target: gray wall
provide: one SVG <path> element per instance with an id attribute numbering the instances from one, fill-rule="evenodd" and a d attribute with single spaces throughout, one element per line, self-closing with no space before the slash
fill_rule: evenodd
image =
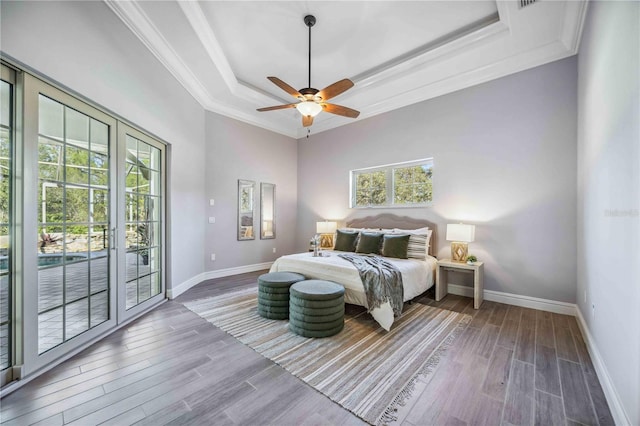
<path id="1" fill-rule="evenodd" d="M 274 260 L 281 255 L 291 253 L 295 250 L 297 203 L 297 140 L 262 129 L 214 113 L 206 112 L 206 207 L 207 215 L 217 218 L 215 224 L 207 224 L 204 255 L 205 269 L 208 271 L 255 264 Z M 237 179 L 255 180 L 258 193 L 256 199 L 255 240 L 237 241 Z M 276 239 L 259 240 L 259 194 L 260 182 L 276 184 Z M 216 262 L 211 262 L 210 253 L 216 253 Z M 211 208 L 208 201 L 212 197 L 216 204 Z M 276 248 L 276 253 L 271 249 Z"/>
<path id="2" fill-rule="evenodd" d="M 158 136 L 171 144 L 171 207 L 175 212 L 169 237 L 171 253 L 180 260 L 171 264 L 170 279 L 174 286 L 201 273 L 204 267 L 201 255 L 185 256 L 186 253 L 200 253 L 204 244 L 204 157 L 204 110 L 168 72 L 103 2 L 1 2 L 1 47 L 3 52 Z"/>
<path id="3" fill-rule="evenodd" d="M 579 53 L 578 114 L 578 258 L 577 263 L 578 277 L 577 300 L 579 308 L 628 418 L 616 420 L 621 423 L 640 424 L 640 217 L 640 40 L 640 2 L 591 2 Z"/>
<path id="4" fill-rule="evenodd" d="M 298 249 L 305 249 L 309 238 L 315 231 L 315 222 L 320 219 L 342 219 L 386 212 L 426 219 L 439 225 L 438 258 L 450 257 L 450 245 L 445 240 L 446 223 L 463 222 L 476 224 L 476 242 L 470 244 L 470 251 L 485 263 L 485 289 L 575 303 L 576 275 L 575 250 L 576 178 L 576 57 L 550 64 L 364 120 L 299 141 L 298 174 Z M 434 157 L 434 207 L 426 208 L 349 210 L 349 170 L 417 159 Z"/>

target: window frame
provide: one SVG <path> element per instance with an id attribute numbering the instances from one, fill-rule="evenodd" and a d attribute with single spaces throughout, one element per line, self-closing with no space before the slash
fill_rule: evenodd
<path id="1" fill-rule="evenodd" d="M 9 101 L 9 117 L 8 130 L 9 136 L 8 175 L 8 199 L 7 236 L 8 240 L 7 261 L 7 284 L 8 288 L 6 296 L 7 300 L 6 313 L 7 319 L 5 323 L 7 327 L 7 356 L 6 365 L 0 365 L 0 388 L 14 379 L 14 367 L 21 358 L 22 354 L 16 344 L 16 339 L 20 337 L 16 333 L 16 315 L 20 313 L 15 303 L 16 289 L 15 275 L 16 271 L 16 240 L 15 236 L 16 230 L 16 199 L 19 195 L 16 190 L 16 181 L 15 177 L 17 144 L 18 128 L 16 124 L 19 120 L 18 100 L 21 94 L 21 86 L 15 69 L 11 68 L 3 62 L 0 66 L 0 79 L 10 86 Z"/>
<path id="2" fill-rule="evenodd" d="M 420 159 L 364 168 L 350 170 L 349 174 L 350 182 L 350 202 L 349 207 L 353 209 L 390 208 L 405 208 L 428 207 L 433 206 L 433 195 L 431 201 L 420 203 L 407 203 L 397 204 L 395 201 L 395 180 L 394 171 L 397 169 L 418 166 L 430 166 L 433 172 L 434 164 L 433 157 Z M 357 205 L 356 201 L 357 189 L 357 177 L 360 175 L 373 173 L 382 171 L 385 171 L 385 182 L 386 202 L 382 204 Z"/>

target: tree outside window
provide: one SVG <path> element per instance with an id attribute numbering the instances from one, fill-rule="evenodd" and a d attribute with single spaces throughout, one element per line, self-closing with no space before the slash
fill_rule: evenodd
<path id="1" fill-rule="evenodd" d="M 396 168 L 393 171 L 394 199 L 394 204 L 404 205 L 409 204 L 420 204 L 431 203 L 433 194 L 432 177 L 432 165 L 424 165 Z"/>
<path id="2" fill-rule="evenodd" d="M 356 208 L 371 207 L 403 207 L 426 206 L 430 205 L 433 199 L 433 159 L 427 159 L 351 171 L 352 198 L 350 206 Z"/>
<path id="3" fill-rule="evenodd" d="M 387 200 L 386 193 L 386 171 L 378 171 L 374 172 L 356 174 L 356 206 L 380 206 L 385 205 Z"/>

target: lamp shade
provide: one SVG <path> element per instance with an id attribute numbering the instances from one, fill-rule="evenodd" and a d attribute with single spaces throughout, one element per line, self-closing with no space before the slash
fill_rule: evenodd
<path id="1" fill-rule="evenodd" d="M 446 239 L 447 241 L 470 242 L 474 242 L 475 232 L 475 226 L 467 224 L 447 224 Z"/>
<path id="2" fill-rule="evenodd" d="M 317 222 L 316 225 L 316 232 L 319 234 L 328 234 L 333 233 L 336 231 L 337 227 L 337 222 L 333 221 L 323 221 L 321 222 Z"/>
<path id="3" fill-rule="evenodd" d="M 304 116 L 310 116 L 314 117 L 322 111 L 322 106 L 317 103 L 313 101 L 305 101 L 297 104 L 296 107 L 299 112 Z"/>

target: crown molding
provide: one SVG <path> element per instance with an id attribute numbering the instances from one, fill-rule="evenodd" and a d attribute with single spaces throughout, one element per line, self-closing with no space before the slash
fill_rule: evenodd
<path id="1" fill-rule="evenodd" d="M 566 10 L 564 15 L 563 30 L 561 35 L 561 39 L 567 49 L 574 54 L 578 53 L 580 43 L 588 9 L 588 1 L 580 1 L 578 2 L 569 2 L 565 3 Z"/>
<path id="2" fill-rule="evenodd" d="M 221 75 L 225 83 L 232 94 L 245 100 L 254 103 L 280 102 L 287 103 L 282 99 L 263 92 L 245 82 L 238 80 L 219 42 L 207 20 L 198 2 L 192 1 L 179 1 L 178 4 L 205 50 Z"/>
<path id="3" fill-rule="evenodd" d="M 182 64 L 178 55 L 156 27 L 141 9 L 137 2 L 131 1 L 104 0 L 107 5 L 140 40 L 165 67 L 185 88 L 201 105 L 211 98 L 205 87 L 189 69 Z"/>
<path id="4" fill-rule="evenodd" d="M 213 97 L 199 80 L 185 64 L 161 33 L 135 1 L 104 0 L 108 6 L 138 38 L 176 79 L 194 98 L 203 108 L 235 119 L 262 128 L 294 138 L 297 136 L 295 129 L 287 127 L 268 119 L 259 119 L 245 111 L 241 111 L 234 107 L 215 101 Z"/>
<path id="5" fill-rule="evenodd" d="M 383 83 L 390 79 L 417 72 L 427 67 L 443 61 L 456 54 L 471 50 L 490 41 L 494 37 L 506 36 L 509 31 L 508 27 L 498 19 L 498 15 L 493 15 L 484 20 L 469 27 L 460 30 L 420 47 L 419 49 L 394 59 L 390 64 L 384 64 L 353 77 L 352 81 L 357 84 L 358 88 L 363 88 Z"/>
<path id="6" fill-rule="evenodd" d="M 522 14 L 513 21 L 511 14 L 521 13 L 514 2 L 496 1 L 498 12 L 401 56 L 357 75 L 352 78 L 356 86 L 341 97 L 340 103 L 353 105 L 362 112 L 358 120 L 354 121 L 327 114 L 316 120 L 312 129 L 313 133 L 318 133 L 465 88 L 573 55 L 577 53 L 587 10 L 587 0 L 566 1 L 558 36 L 555 41 L 531 48 L 472 69 L 454 64 L 460 56 L 464 64 L 465 55 L 472 56 L 476 49 L 490 49 L 495 42 L 498 46 L 514 34 L 511 22 L 522 21 Z M 260 115 L 253 107 L 273 103 L 285 103 L 289 101 L 257 88 L 237 78 L 201 7 L 196 1 L 177 3 L 232 96 L 225 101 L 215 97 L 189 68 L 136 1 L 104 0 L 108 6 L 143 43 L 162 64 L 205 109 L 259 127 L 294 138 L 305 138 L 307 131 L 293 115 Z M 372 89 L 377 96 L 363 107 L 357 101 L 371 96 Z M 434 69 L 440 70 L 429 78 L 424 78 Z M 234 99 L 241 101 L 235 105 Z"/>
<path id="7" fill-rule="evenodd" d="M 480 68 L 458 73 L 441 80 L 423 85 L 387 98 L 382 101 L 368 106 L 366 113 L 361 114 L 357 121 L 369 118 L 387 112 L 480 84 L 499 78 L 574 55 L 569 52 L 561 41 L 557 41 L 530 51 L 518 54 Z M 339 127 L 345 124 L 339 117 L 332 116 L 313 125 L 313 133 L 318 133 Z M 297 138 L 306 137 L 306 129 L 298 129 Z"/>

